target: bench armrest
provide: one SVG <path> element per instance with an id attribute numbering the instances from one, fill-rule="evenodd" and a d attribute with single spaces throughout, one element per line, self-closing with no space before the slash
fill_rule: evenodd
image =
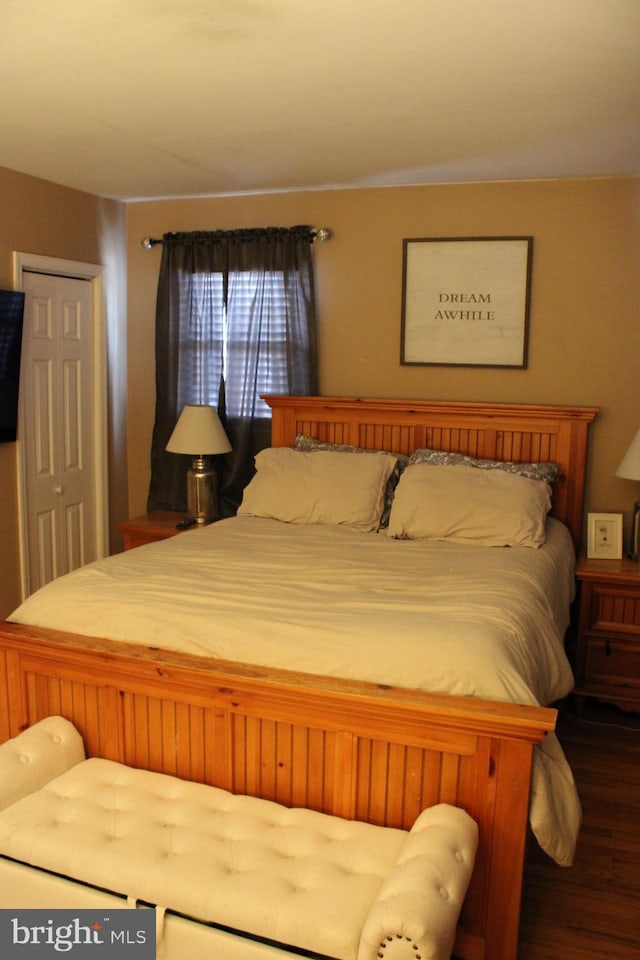
<path id="1" fill-rule="evenodd" d="M 449 960 L 455 938 L 457 922 L 473 869 L 478 841 L 478 829 L 474 820 L 461 809 L 444 803 L 424 810 L 417 819 L 402 846 L 395 863 L 383 884 L 364 925 L 359 945 L 358 960 L 405 960 L 414 960 L 417 954 L 435 960 Z"/>
<path id="2" fill-rule="evenodd" d="M 0 809 L 4 809 L 23 797 L 39 789 L 51 780 L 86 758 L 81 735 L 71 723 L 62 717 L 48 717 L 32 726 L 20 734 L 0 745 Z"/>

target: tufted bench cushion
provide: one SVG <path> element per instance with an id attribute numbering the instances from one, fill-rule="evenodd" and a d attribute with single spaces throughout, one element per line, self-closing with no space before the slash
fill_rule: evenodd
<path id="1" fill-rule="evenodd" d="M 477 842 L 477 826 L 462 810 L 442 804 L 423 811 L 410 831 L 381 827 L 281 805 L 98 758 L 84 759 L 75 728 L 60 718 L 49 718 L 0 748 L 0 782 L 4 783 L 7 766 L 12 770 L 13 789 L 4 793 L 5 810 L 0 811 L 0 855 L 202 921 L 216 923 L 262 938 L 344 960 L 372 960 L 376 957 L 449 958 L 456 924 L 472 870 Z"/>

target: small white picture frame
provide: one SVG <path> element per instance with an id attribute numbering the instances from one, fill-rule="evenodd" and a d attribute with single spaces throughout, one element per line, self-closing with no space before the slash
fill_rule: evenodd
<path id="1" fill-rule="evenodd" d="M 618 513 L 588 513 L 588 522 L 587 557 L 597 559 L 621 559 L 623 551 L 622 547 L 623 535 L 623 515 Z"/>

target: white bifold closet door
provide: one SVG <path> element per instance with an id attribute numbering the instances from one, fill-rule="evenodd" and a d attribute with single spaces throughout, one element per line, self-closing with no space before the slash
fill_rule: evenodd
<path id="1" fill-rule="evenodd" d="M 94 434 L 95 424 L 93 285 L 87 280 L 24 271 L 25 308 L 21 381 L 21 423 L 19 439 L 22 446 L 23 490 L 25 516 L 27 581 L 26 592 L 30 593 L 51 580 L 96 558 L 98 554 L 97 540 L 96 467 Z"/>

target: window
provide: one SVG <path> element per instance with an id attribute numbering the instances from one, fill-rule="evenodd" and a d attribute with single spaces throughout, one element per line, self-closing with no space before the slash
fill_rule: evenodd
<path id="1" fill-rule="evenodd" d="M 253 456 L 270 442 L 270 411 L 260 394 L 312 394 L 317 392 L 317 369 L 314 288 L 311 248 L 314 234 L 310 227 L 296 227 L 165 235 L 158 290 L 156 334 L 156 418 L 153 437 L 152 470 L 148 509 L 184 509 L 184 478 L 174 456 L 165 452 L 166 443 L 185 403 L 207 403 L 217 408 L 234 450 L 224 458 L 222 492 L 230 513 L 240 503 L 243 488 L 253 474 Z"/>

